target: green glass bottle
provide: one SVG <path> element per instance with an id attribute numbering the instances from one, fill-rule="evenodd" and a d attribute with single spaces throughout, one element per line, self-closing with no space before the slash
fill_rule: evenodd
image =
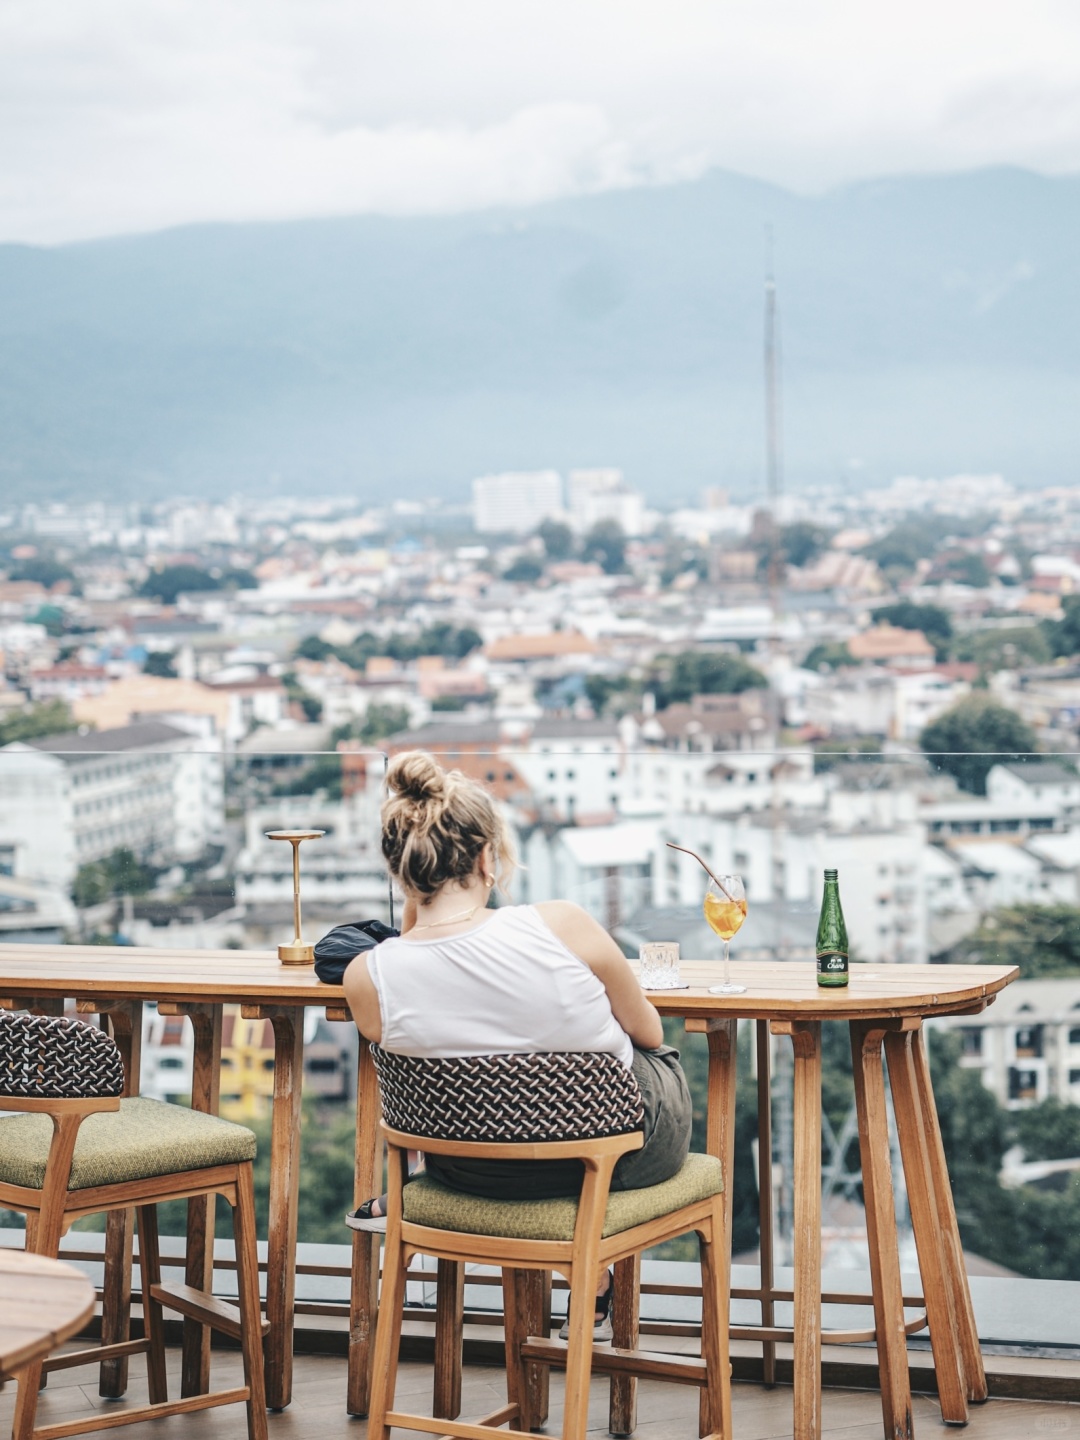
<path id="1" fill-rule="evenodd" d="M 845 987 L 849 983 L 848 938 L 839 893 L 837 869 L 826 869 L 824 873 L 824 889 L 816 940 L 817 984 L 822 987 Z"/>

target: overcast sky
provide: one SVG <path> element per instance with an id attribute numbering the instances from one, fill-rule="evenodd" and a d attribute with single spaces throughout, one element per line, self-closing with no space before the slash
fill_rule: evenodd
<path id="1" fill-rule="evenodd" d="M 362 212 L 419 213 L 534 201 L 583 191 L 692 177 L 717 165 L 811 192 L 865 177 L 1011 163 L 1053 173 L 1080 171 L 1080 2 L 1074 0 L 604 0 L 5 0 L 0 5 L 0 239 L 48 243 L 208 220 L 243 220 Z"/>

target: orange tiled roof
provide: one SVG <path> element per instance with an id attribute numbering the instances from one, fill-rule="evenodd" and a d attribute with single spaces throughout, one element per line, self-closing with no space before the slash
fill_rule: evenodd
<path id="1" fill-rule="evenodd" d="M 503 637 L 486 646 L 484 653 L 489 660 L 498 661 L 531 660 L 550 658 L 579 654 L 596 654 L 599 647 L 576 631 L 557 631 L 543 634 L 516 634 Z"/>

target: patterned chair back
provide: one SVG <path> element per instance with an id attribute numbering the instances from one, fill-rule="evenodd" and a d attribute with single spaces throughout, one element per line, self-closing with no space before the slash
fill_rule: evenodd
<path id="1" fill-rule="evenodd" d="M 414 1135 L 467 1142 L 528 1143 L 597 1138 L 628 1133 L 643 1127 L 643 1109 L 640 1091 L 634 1075 L 611 1054 L 568 1052 L 490 1055 L 433 1059 L 391 1053 L 372 1043 L 370 1047 L 378 1076 L 385 1122 L 392 1128 Z"/>
<path id="2" fill-rule="evenodd" d="M 124 1078 L 120 1052 L 111 1038 L 92 1025 L 65 1017 L 47 1017 L 0 1012 L 0 1097 L 83 1099 L 122 1095 Z"/>

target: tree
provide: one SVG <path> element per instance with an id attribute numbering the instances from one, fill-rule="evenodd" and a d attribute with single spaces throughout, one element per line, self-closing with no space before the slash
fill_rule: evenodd
<path id="1" fill-rule="evenodd" d="M 322 718 L 323 702 L 304 688 L 294 672 L 288 671 L 281 676 L 289 701 L 300 706 L 306 721 L 316 723 Z"/>
<path id="2" fill-rule="evenodd" d="M 605 573 L 613 574 L 625 571 L 625 535 L 622 528 L 616 520 L 604 520 L 596 523 L 589 531 L 584 538 L 582 549 L 582 558 L 587 561 L 594 561 L 600 564 Z"/>
<path id="3" fill-rule="evenodd" d="M 36 705 L 8 716 L 0 721 L 0 747 L 15 742 L 23 742 L 43 736 L 59 734 L 73 730 L 76 726 L 71 712 L 65 701 L 53 700 Z"/>
<path id="4" fill-rule="evenodd" d="M 570 527 L 563 523 L 547 518 L 539 527 L 537 532 L 544 546 L 545 553 L 549 561 L 561 561 L 571 557 L 574 547 L 574 537 Z"/>
<path id="5" fill-rule="evenodd" d="M 935 552 L 938 542 L 933 527 L 922 523 L 905 522 L 896 526 L 881 539 L 864 548 L 862 553 L 877 563 L 882 570 L 902 573 L 912 571 L 920 559 L 929 558 Z"/>
<path id="6" fill-rule="evenodd" d="M 1063 1103 L 1055 1097 L 1050 1097 L 1031 1108 L 1014 1112 L 1011 1117 L 1011 1129 L 1016 1142 L 1020 1144 L 1028 1160 L 1053 1160 L 1080 1157 L 1080 1105 Z"/>
<path id="7" fill-rule="evenodd" d="M 803 661 L 803 668 L 815 671 L 838 668 L 855 664 L 845 642 L 823 642 L 815 645 Z"/>
<path id="8" fill-rule="evenodd" d="M 687 651 L 674 655 L 667 677 L 658 688 L 657 699 L 662 709 L 673 703 L 688 702 L 696 694 L 737 694 L 753 688 L 767 687 L 766 677 L 740 656 L 724 652 L 701 652 Z"/>
<path id="9" fill-rule="evenodd" d="M 950 949 L 945 957 L 949 963 L 987 963 L 1018 966 L 1022 979 L 1080 977 L 1080 909 L 1066 905 L 1020 905 L 996 909 L 984 918 L 977 929 Z"/>
<path id="10" fill-rule="evenodd" d="M 1080 653 L 1080 595 L 1065 596 L 1062 602 L 1063 620 L 1044 622 L 1043 630 L 1055 656 L 1070 657 Z"/>
<path id="11" fill-rule="evenodd" d="M 1037 741 L 1034 731 L 1014 712 L 997 703 L 985 694 L 973 694 L 958 702 L 924 729 L 919 739 L 920 747 L 933 761 L 936 768 L 954 776 L 962 788 L 979 795 L 985 794 L 986 776 L 993 765 L 1004 759 L 1016 759 L 1036 751 Z"/>
<path id="12" fill-rule="evenodd" d="M 376 703 L 369 705 L 359 737 L 363 744 L 372 745 L 383 739 L 408 727 L 410 718 L 409 710 L 403 705 Z"/>
<path id="13" fill-rule="evenodd" d="M 138 859 L 129 848 L 122 846 L 100 861 L 87 863 L 78 868 L 73 885 L 72 897 L 77 907 L 84 908 L 98 904 L 118 895 L 144 895 L 153 889 L 158 873 L 154 867 Z"/>
<path id="14" fill-rule="evenodd" d="M 958 637 L 953 646 L 953 655 L 957 660 L 976 662 L 985 676 L 1002 670 L 1014 669 L 1027 664 L 1046 664 L 1054 657 L 1052 647 L 1044 630 L 1037 626 L 1022 626 L 972 632 Z"/>
<path id="15" fill-rule="evenodd" d="M 165 678 L 177 678 L 177 672 L 175 667 L 173 653 L 166 651 L 149 651 L 143 666 L 143 674 Z"/>
<path id="16" fill-rule="evenodd" d="M 523 583 L 532 583 L 536 581 L 542 576 L 544 568 L 542 563 L 535 557 L 530 555 L 521 555 L 503 573 L 502 578 L 507 581 Z"/>
<path id="17" fill-rule="evenodd" d="M 42 555 L 17 562 L 9 572 L 9 580 L 35 582 L 50 590 L 57 584 L 66 581 L 75 582 L 74 572 L 68 567 L 53 559 Z"/>
<path id="18" fill-rule="evenodd" d="M 146 577 L 138 592 L 142 596 L 157 599 L 163 604 L 174 605 L 180 593 L 214 591 L 222 589 L 222 582 L 209 571 L 195 565 L 179 564 L 154 570 Z"/>

